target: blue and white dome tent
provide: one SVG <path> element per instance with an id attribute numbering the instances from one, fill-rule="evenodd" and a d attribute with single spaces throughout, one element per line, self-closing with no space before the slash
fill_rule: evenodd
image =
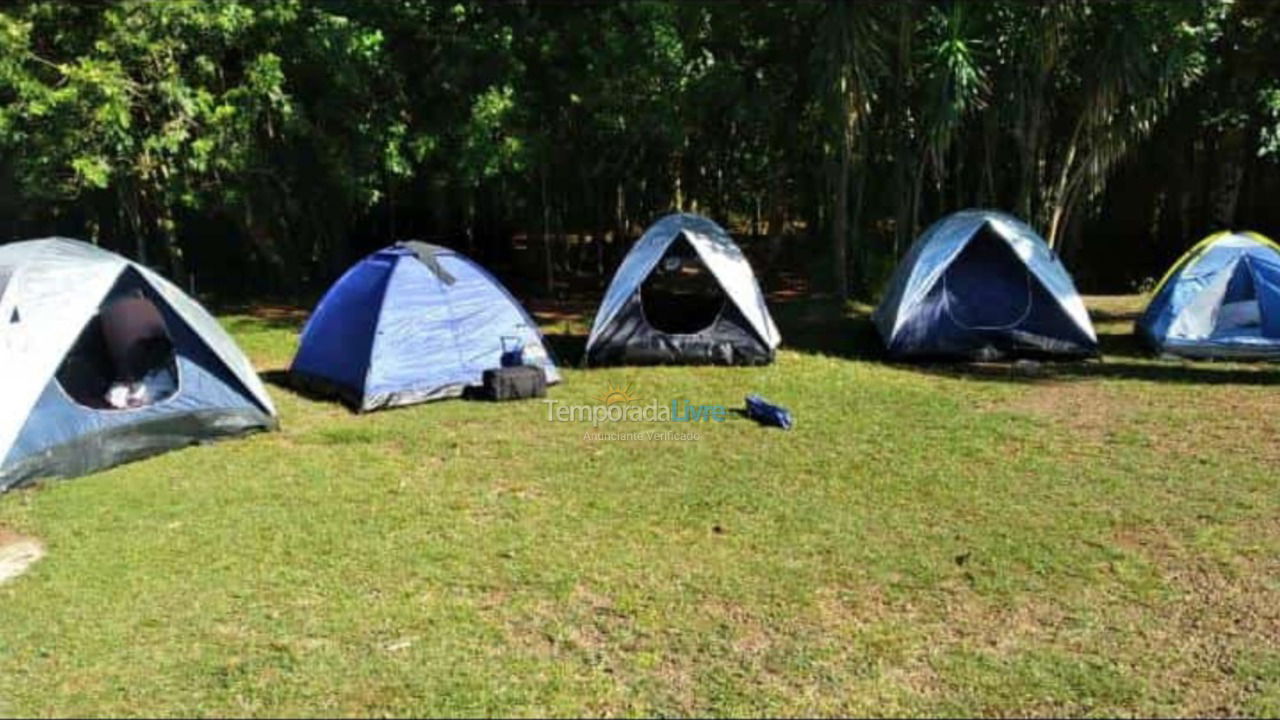
<path id="1" fill-rule="evenodd" d="M 1136 331 L 1156 352 L 1193 358 L 1280 359 L 1280 246 L 1261 234 L 1250 232 L 1220 232 L 1207 237 L 1188 251 L 1171 268 L 1154 291 L 1152 299 L 1136 324 Z"/>
<path id="2" fill-rule="evenodd" d="M 885 296 L 872 317 L 890 355 L 897 357 L 979 359 L 985 360 L 1017 356 L 1056 357 L 1088 357 L 1097 355 L 1096 335 L 1083 302 L 1067 270 L 1046 243 L 1028 225 L 1007 214 L 985 210 L 966 210 L 949 215 L 929 227 L 915 242 L 893 274 Z"/>
<path id="3" fill-rule="evenodd" d="M 252 365 L 232 339 L 203 307 L 157 273 L 114 253 L 74 239 L 51 238 L 0 245 L 0 436 L 0 492 L 45 477 L 74 477 L 186 445 L 277 426 L 274 406 Z M 163 390 L 124 408 L 107 400 L 131 372 L 122 373 L 121 358 L 147 358 L 148 376 L 163 377 Z M 111 327 L 122 324 L 150 324 L 159 335 L 123 340 Z"/>
<path id="4" fill-rule="evenodd" d="M 549 385 L 561 379 L 535 322 L 503 285 L 480 265 L 452 249 L 414 241 L 397 244 L 371 254 L 349 269 L 326 293 L 307 322 L 291 370 L 294 381 L 306 388 L 337 396 L 360 412 L 458 396 L 481 383 L 484 370 L 500 367 L 504 344 L 522 346 L 524 363 L 543 367 Z"/>

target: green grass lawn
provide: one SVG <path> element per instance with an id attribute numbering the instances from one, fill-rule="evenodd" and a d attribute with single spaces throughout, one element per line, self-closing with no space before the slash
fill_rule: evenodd
<path id="1" fill-rule="evenodd" d="M 364 416 L 272 386 L 283 430 L 172 453 L 91 476 L 0 496 L 0 527 L 43 540 L 48 556 L 0 589 L 0 715 L 592 714 L 1280 714 L 1280 368 L 1148 359 L 1127 336 L 1139 298 L 1092 298 L 1106 356 L 1101 362 L 1037 366 L 892 366 L 875 358 L 873 334 L 861 312 L 796 301 L 776 311 L 789 345 L 769 368 L 568 369 L 553 399 L 592 404 L 611 387 L 630 386 L 638 398 L 738 405 L 752 391 L 791 407 L 798 420 L 794 432 L 762 428 L 741 417 L 699 428 L 699 441 L 613 442 L 583 439 L 589 425 L 548 422 L 543 403 L 442 402 Z M 226 315 L 224 321 L 263 372 L 286 367 L 298 338 L 294 319 L 261 312 Z M 546 328 L 570 354 L 581 323 L 557 318 Z M 613 430 L 668 429 L 639 423 Z"/>

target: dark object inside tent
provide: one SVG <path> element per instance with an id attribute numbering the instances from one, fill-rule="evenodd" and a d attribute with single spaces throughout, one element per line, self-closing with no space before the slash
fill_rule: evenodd
<path id="1" fill-rule="evenodd" d="M 126 271 L 100 306 L 100 311 L 88 321 L 58 369 L 56 379 L 67 395 L 79 405 L 98 410 L 124 409 L 113 405 L 107 400 L 114 386 L 141 388 L 132 408 L 162 402 L 178 391 L 178 372 L 174 348 L 164 317 L 143 280 L 132 271 Z"/>

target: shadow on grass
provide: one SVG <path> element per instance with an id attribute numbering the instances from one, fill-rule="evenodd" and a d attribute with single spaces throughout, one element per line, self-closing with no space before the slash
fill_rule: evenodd
<path id="1" fill-rule="evenodd" d="M 331 393 L 324 393 L 315 388 L 303 384 L 295 383 L 288 369 L 274 369 L 261 372 L 259 376 L 264 382 L 275 386 L 305 399 L 317 402 L 332 403 L 350 410 L 354 414 L 358 413 Z"/>
<path id="2" fill-rule="evenodd" d="M 774 304 L 772 308 L 787 348 L 802 352 L 832 355 L 851 359 L 882 362 L 895 368 L 932 375 L 983 381 L 1020 383 L 1067 382 L 1101 378 L 1189 384 L 1280 385 L 1280 366 L 1195 362 L 1156 358 L 1137 335 L 1131 332 L 1100 333 L 1098 337 L 1102 358 L 1097 360 L 1042 361 L 1017 361 L 982 363 L 937 361 L 914 363 L 893 361 L 887 357 L 870 317 L 870 308 L 839 305 L 836 301 L 803 299 Z M 1094 321 L 1131 324 L 1139 315 L 1138 311 L 1091 311 Z"/>
<path id="3" fill-rule="evenodd" d="M 1114 356 L 1099 360 L 1052 362 L 942 363 L 913 364 L 893 363 L 893 367 L 938 376 L 993 382 L 1007 382 L 1027 384 L 1082 381 L 1094 379 L 1117 379 L 1167 383 L 1221 385 L 1280 385 L 1280 370 L 1268 366 L 1248 367 L 1232 366 L 1216 367 L 1211 363 L 1192 363 L 1175 360 L 1159 360 L 1146 355 L 1146 361 Z"/>
<path id="4" fill-rule="evenodd" d="M 784 348 L 801 352 L 864 360 L 882 360 L 886 358 L 880 338 L 871 320 L 869 308 L 855 308 L 831 299 L 797 299 L 771 304 L 771 313 L 782 336 Z"/>
<path id="5" fill-rule="evenodd" d="M 842 307 L 840 303 L 827 299 L 798 299 L 771 303 L 770 310 L 783 338 L 783 348 L 800 352 L 867 360 L 883 359 L 884 355 L 880 341 L 868 313 Z M 588 335 L 567 330 L 552 332 L 563 319 L 553 318 L 558 322 L 550 327 L 544 326 L 544 339 L 560 364 L 566 367 L 584 368 L 583 361 Z M 538 312 L 540 320 L 545 316 Z"/>
<path id="6" fill-rule="evenodd" d="M 259 373 L 259 377 L 263 382 L 305 397 L 312 399 L 324 399 L 317 393 L 309 393 L 303 388 L 297 386 L 293 383 L 291 375 L 287 369 L 274 369 L 263 371 Z"/>
<path id="7" fill-rule="evenodd" d="M 300 332 L 305 323 L 308 316 L 306 312 L 295 310 L 284 312 L 261 312 L 261 308 L 245 308 L 227 312 L 228 317 L 223 317 L 222 322 L 229 331 L 236 332 L 249 332 L 258 331 L 281 330 Z"/>
<path id="8" fill-rule="evenodd" d="M 1280 372 L 1273 367 L 1261 366 L 1254 368 L 1226 367 L 1216 368 L 1207 363 L 1183 364 L 1179 361 L 1152 361 L 1144 363 L 1107 361 L 1087 365 L 1079 377 L 1085 379 L 1092 377 L 1139 380 L 1157 382 L 1207 384 L 1280 385 Z"/>
<path id="9" fill-rule="evenodd" d="M 539 325 L 546 345 L 558 366 L 569 368 L 584 368 L 583 360 L 588 335 L 585 331 L 594 316 L 596 302 L 585 298 L 575 299 L 549 299 L 535 298 L 527 301 L 525 307 Z"/>
<path id="10" fill-rule="evenodd" d="M 1149 347 L 1135 334 L 1131 332 L 1124 333 L 1098 333 L 1098 341 L 1100 350 L 1104 358 L 1120 358 L 1150 361 L 1156 359 Z"/>
<path id="11" fill-rule="evenodd" d="M 557 365 L 561 367 L 574 368 L 584 368 L 583 360 L 588 336 L 580 333 L 550 333 L 542 336 Z"/>
<path id="12" fill-rule="evenodd" d="M 1111 322 L 1132 324 L 1136 322 L 1141 315 L 1143 311 L 1135 309 L 1119 310 L 1119 311 L 1107 309 L 1090 308 L 1089 313 L 1091 320 L 1096 324 L 1107 323 Z"/>
<path id="13" fill-rule="evenodd" d="M 798 352 L 833 356 L 856 360 L 883 362 L 895 368 L 937 376 L 1013 383 L 1070 382 L 1096 378 L 1178 383 L 1257 385 L 1280 385 L 1280 366 L 1195 362 L 1156 358 L 1133 332 L 1100 333 L 1098 337 L 1102 360 L 971 363 L 967 362 L 896 363 L 887 357 L 871 319 L 869 307 L 845 304 L 829 299 L 804 298 L 771 303 L 771 311 L 783 337 L 783 347 Z M 568 368 L 583 368 L 587 333 L 573 331 L 584 321 L 587 304 L 560 303 L 534 309 L 545 331 L 543 336 L 558 365 Z M 254 306 L 243 308 L 231 327 L 299 330 L 306 320 L 306 311 L 283 306 Z M 293 385 L 286 370 L 272 370 L 261 373 L 264 381 L 311 400 L 330 401 L 335 399 Z M 1099 323 L 1131 323 L 1140 314 L 1136 311 L 1090 310 L 1092 318 Z"/>

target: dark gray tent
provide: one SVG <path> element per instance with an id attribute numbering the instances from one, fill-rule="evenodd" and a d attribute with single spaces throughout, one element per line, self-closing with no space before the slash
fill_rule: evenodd
<path id="1" fill-rule="evenodd" d="M 589 364 L 699 364 L 750 365 L 770 363 L 781 339 L 747 258 L 724 229 L 705 217 L 683 213 L 670 215 L 658 221 L 636 242 L 615 274 L 598 311 L 585 349 Z"/>

